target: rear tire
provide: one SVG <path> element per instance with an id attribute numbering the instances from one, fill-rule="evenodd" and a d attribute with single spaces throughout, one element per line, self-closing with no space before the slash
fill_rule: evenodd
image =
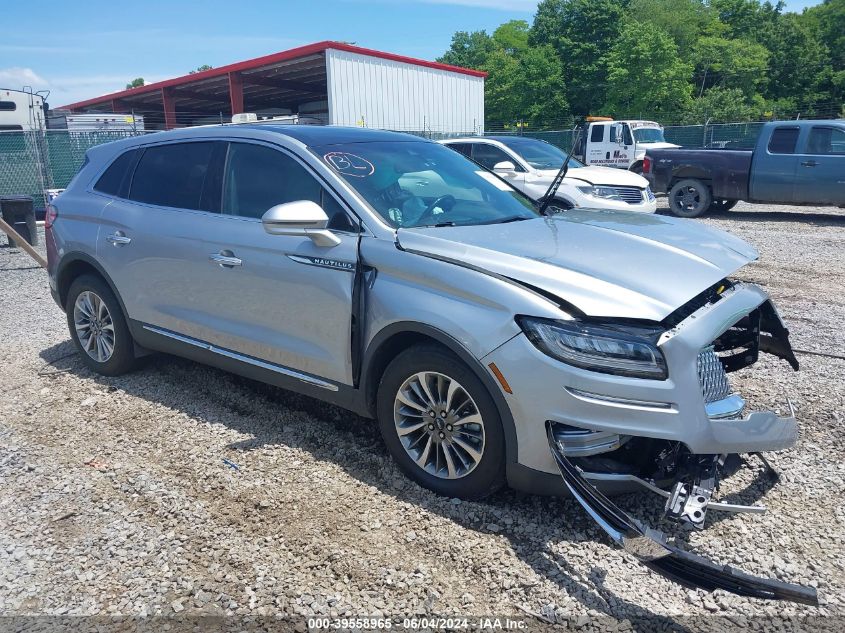
<path id="1" fill-rule="evenodd" d="M 712 200 L 712 194 L 709 186 L 701 180 L 693 179 L 683 179 L 674 184 L 668 194 L 670 209 L 675 216 L 686 218 L 695 218 L 703 216 L 710 208 Z"/>
<path id="2" fill-rule="evenodd" d="M 432 345 L 418 345 L 405 350 L 390 363 L 382 376 L 377 395 L 377 416 L 381 432 L 388 450 L 406 475 L 422 486 L 442 495 L 470 500 L 487 497 L 505 484 L 505 445 L 502 424 L 497 408 L 485 386 L 472 370 L 456 356 L 443 347 Z"/>
<path id="3" fill-rule="evenodd" d="M 118 300 L 106 282 L 100 277 L 88 274 L 79 277 L 73 281 L 68 292 L 65 308 L 71 337 L 84 364 L 94 372 L 108 376 L 116 376 L 131 371 L 136 366 L 137 360 L 134 354 L 134 344 Z"/>

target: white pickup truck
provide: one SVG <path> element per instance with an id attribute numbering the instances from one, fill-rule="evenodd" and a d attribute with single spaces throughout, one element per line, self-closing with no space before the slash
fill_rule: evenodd
<path id="1" fill-rule="evenodd" d="M 616 121 L 607 117 L 587 117 L 582 125 L 574 155 L 587 165 L 603 166 L 629 170 L 641 175 L 643 159 L 649 149 L 667 149 L 681 147 L 665 141 L 663 127 L 656 122 L 644 120 L 628 120 Z"/>
<path id="2" fill-rule="evenodd" d="M 447 139 L 439 142 L 450 147 L 494 172 L 513 186 L 536 201 L 544 196 L 567 156 L 561 149 L 547 142 L 532 138 L 516 136 L 488 136 Z M 620 210 L 653 213 L 656 209 L 656 202 L 647 180 L 640 175 L 606 167 L 586 166 L 574 158 L 570 158 L 568 171 L 555 196 L 555 206 L 565 208 L 587 208 Z"/>

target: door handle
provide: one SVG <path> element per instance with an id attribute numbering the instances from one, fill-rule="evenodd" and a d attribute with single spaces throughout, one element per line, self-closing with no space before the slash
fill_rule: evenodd
<path id="1" fill-rule="evenodd" d="M 230 255 L 226 255 L 222 253 L 217 253 L 209 256 L 209 260 L 220 265 L 220 266 L 229 268 L 242 265 L 242 259 Z"/>
<path id="2" fill-rule="evenodd" d="M 818 165 L 817 161 L 811 160 L 807 160 L 809 161 L 803 161 L 802 160 L 801 165 L 807 167 L 814 167 Z"/>
<path id="3" fill-rule="evenodd" d="M 127 237 L 120 231 L 116 231 L 116 232 L 106 237 L 107 241 L 111 242 L 115 246 L 121 246 L 129 244 L 131 242 L 131 238 Z"/>

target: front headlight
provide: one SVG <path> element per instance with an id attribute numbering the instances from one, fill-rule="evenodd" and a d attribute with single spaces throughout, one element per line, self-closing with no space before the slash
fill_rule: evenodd
<path id="1" fill-rule="evenodd" d="M 597 198 L 616 200 L 622 200 L 615 187 L 599 186 L 579 186 L 578 189 L 585 195 Z"/>
<path id="2" fill-rule="evenodd" d="M 516 319 L 531 342 L 542 352 L 565 363 L 593 371 L 618 375 L 663 380 L 667 378 L 666 362 L 661 350 L 657 348 L 656 343 L 661 331 L 655 328 L 605 324 L 596 325 L 575 321 L 563 321 L 521 316 Z"/>

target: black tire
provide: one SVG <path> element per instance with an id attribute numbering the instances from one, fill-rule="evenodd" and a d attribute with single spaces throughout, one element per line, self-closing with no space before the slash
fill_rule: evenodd
<path id="1" fill-rule="evenodd" d="M 733 208 L 738 202 L 738 200 L 720 199 L 713 199 L 709 208 L 707 212 L 713 213 L 717 213 L 726 212 Z"/>
<path id="2" fill-rule="evenodd" d="M 431 344 L 411 347 L 400 354 L 388 365 L 381 379 L 377 396 L 377 416 L 382 436 L 389 451 L 405 474 L 420 485 L 444 496 L 471 500 L 484 498 L 501 488 L 505 483 L 505 442 L 501 419 L 493 400 L 483 383 L 465 363 L 445 348 Z M 394 417 L 394 404 L 399 391 L 406 381 L 419 372 L 434 372 L 442 374 L 459 383 L 477 407 L 483 423 L 484 443 L 480 459 L 472 469 L 461 477 L 450 479 L 430 473 L 414 461 L 400 440 Z"/>
<path id="3" fill-rule="evenodd" d="M 668 194 L 670 209 L 674 216 L 686 218 L 695 218 L 703 216 L 710 208 L 712 200 L 712 194 L 709 186 L 701 180 L 693 179 L 683 179 L 674 184 Z"/>
<path id="4" fill-rule="evenodd" d="M 629 171 L 641 176 L 643 175 L 643 165 L 642 161 L 641 161 L 634 163 L 629 169 Z"/>
<path id="5" fill-rule="evenodd" d="M 134 354 L 134 344 L 119 302 L 106 282 L 99 276 L 87 274 L 79 277 L 73 281 L 68 292 L 65 308 L 70 334 L 83 363 L 94 372 L 107 376 L 117 376 L 128 372 L 135 368 L 137 360 Z M 113 349 L 109 357 L 104 361 L 97 361 L 83 346 L 75 325 L 75 307 L 77 299 L 84 292 L 91 292 L 104 303 L 110 317 L 113 330 Z"/>

